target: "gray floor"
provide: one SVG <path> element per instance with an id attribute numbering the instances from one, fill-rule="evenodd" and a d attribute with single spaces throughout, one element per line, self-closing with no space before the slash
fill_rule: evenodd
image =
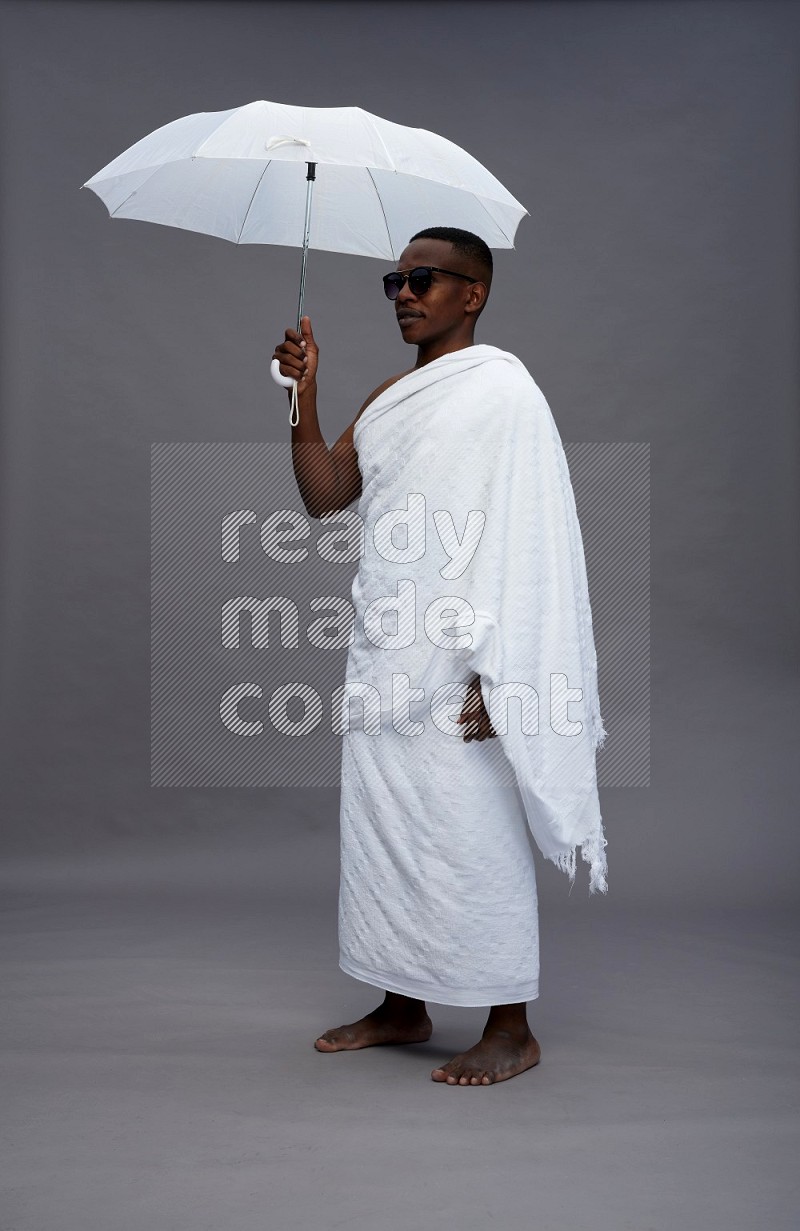
<path id="1" fill-rule="evenodd" d="M 797 1226 L 797 959 L 790 917 L 779 912 L 620 912 L 609 900 L 547 890 L 542 901 L 542 994 L 528 1012 L 544 1053 L 537 1069 L 494 1087 L 451 1087 L 431 1081 L 430 1068 L 478 1039 L 483 1010 L 430 1006 L 436 1031 L 428 1044 L 322 1056 L 311 1045 L 323 1028 L 359 1017 L 381 997 L 338 971 L 335 926 L 336 828 L 293 836 L 289 824 L 264 831 L 142 841 L 123 836 L 95 855 L 11 859 L 5 864 L 2 1055 L 4 1186 L 0 1223 L 2 1231 L 178 1231 L 333 1228 L 397 1231 L 420 1223 L 430 1228 L 637 1231 L 789 1229 Z"/>

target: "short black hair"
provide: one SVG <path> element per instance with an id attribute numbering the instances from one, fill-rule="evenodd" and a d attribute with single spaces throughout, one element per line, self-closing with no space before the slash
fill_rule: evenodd
<path id="1" fill-rule="evenodd" d="M 484 271 L 488 291 L 491 284 L 493 269 L 493 260 L 491 250 L 484 240 L 475 234 L 459 228 L 440 226 L 425 229 L 412 236 L 410 242 L 419 239 L 427 239 L 442 240 L 450 243 L 454 249 L 472 261 Z"/>

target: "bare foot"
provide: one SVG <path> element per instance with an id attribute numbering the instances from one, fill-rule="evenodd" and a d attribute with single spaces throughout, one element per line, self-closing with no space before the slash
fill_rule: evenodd
<path id="1" fill-rule="evenodd" d="M 433 1070 L 431 1076 L 433 1080 L 461 1085 L 492 1084 L 508 1079 L 534 1066 L 539 1062 L 541 1051 L 539 1044 L 528 1029 L 527 1035 L 503 1030 L 487 1030 L 478 1044 L 462 1054 L 458 1055 L 441 1067 Z"/>
<path id="2" fill-rule="evenodd" d="M 315 1041 L 314 1047 L 321 1052 L 332 1052 L 342 1050 L 353 1050 L 375 1045 L 413 1043 L 427 1041 L 432 1034 L 432 1022 L 424 1008 L 408 1010 L 384 1004 L 354 1023 L 328 1030 Z"/>

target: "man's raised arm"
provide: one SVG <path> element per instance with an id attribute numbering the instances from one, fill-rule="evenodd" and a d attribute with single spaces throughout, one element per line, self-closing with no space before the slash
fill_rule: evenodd
<path id="1" fill-rule="evenodd" d="M 292 459 L 298 488 L 307 512 L 311 517 L 320 518 L 323 514 L 342 510 L 361 494 L 362 477 L 358 464 L 358 456 L 353 444 L 353 429 L 359 417 L 370 403 L 400 376 L 392 377 L 371 393 L 353 420 L 330 449 L 323 438 L 318 421 L 316 400 L 317 386 L 318 348 L 314 340 L 309 318 L 305 315 L 301 321 L 301 334 L 292 329 L 285 330 L 285 341 L 277 346 L 273 357 L 279 361 L 281 374 L 297 380 L 299 423 L 292 427 Z"/>

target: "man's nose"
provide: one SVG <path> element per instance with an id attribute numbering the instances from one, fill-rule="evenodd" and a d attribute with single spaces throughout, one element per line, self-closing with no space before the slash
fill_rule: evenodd
<path id="1" fill-rule="evenodd" d="M 404 302 L 410 300 L 415 301 L 417 297 L 413 293 L 410 288 L 410 284 L 408 279 L 406 279 L 397 296 L 397 300 Z"/>

